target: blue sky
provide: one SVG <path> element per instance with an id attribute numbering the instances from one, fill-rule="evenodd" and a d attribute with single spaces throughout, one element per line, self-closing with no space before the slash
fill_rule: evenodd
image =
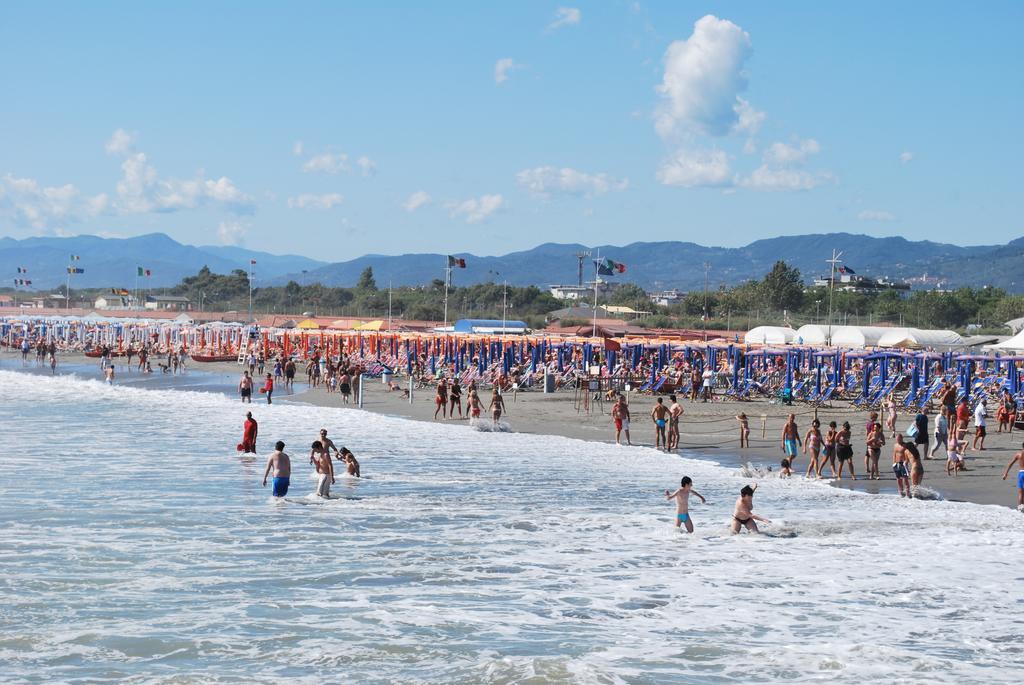
<path id="1" fill-rule="evenodd" d="M 732 247 L 779 234 L 846 231 L 968 244 L 1003 242 L 1022 235 L 1020 173 L 1024 4 L 1012 2 L 963 3 L 819 2 L 608 2 L 296 3 L 5 3 L 0 10 L 0 89 L 0 234 L 17 237 L 89 233 L 123 236 L 159 231 L 194 244 L 230 244 L 342 261 L 365 253 L 444 252 L 506 253 L 549 241 L 623 244 L 639 240 L 681 240 Z"/>

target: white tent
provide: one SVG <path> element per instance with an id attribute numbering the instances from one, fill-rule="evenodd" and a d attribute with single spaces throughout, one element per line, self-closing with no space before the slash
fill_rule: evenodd
<path id="1" fill-rule="evenodd" d="M 827 326 L 816 324 L 805 324 L 796 331 L 794 341 L 796 344 L 817 345 L 821 345 L 825 344 L 827 337 Z M 833 327 L 833 332 L 836 328 L 837 327 Z"/>
<path id="2" fill-rule="evenodd" d="M 745 336 L 744 340 L 746 344 L 777 345 L 782 345 L 791 343 L 794 339 L 796 335 L 796 331 L 788 327 L 764 326 L 758 326 L 748 332 Z"/>
<path id="3" fill-rule="evenodd" d="M 893 328 L 865 326 L 839 326 L 833 328 L 832 341 L 833 346 L 860 349 L 879 346 L 879 342 L 885 334 L 891 332 Z"/>
<path id="4" fill-rule="evenodd" d="M 1005 350 L 1019 350 L 1024 351 L 1024 330 L 1023 330 L 1014 336 L 1004 341 L 994 344 L 985 346 L 986 349 Z"/>
<path id="5" fill-rule="evenodd" d="M 882 335 L 878 342 L 878 347 L 897 348 L 910 348 L 914 349 L 923 348 L 962 346 L 963 340 L 960 335 L 953 331 L 945 330 L 925 330 L 913 328 L 892 328 Z"/>

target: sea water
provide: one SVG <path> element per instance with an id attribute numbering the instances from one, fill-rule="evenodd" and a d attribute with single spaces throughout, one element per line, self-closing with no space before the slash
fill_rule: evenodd
<path id="1" fill-rule="evenodd" d="M 0 424 L 4 441 L 0 499 L 0 680 L 7 683 L 676 683 L 779 682 L 1018 683 L 1024 662 L 1024 517 L 1008 508 L 863 495 L 799 480 L 762 479 L 754 511 L 773 520 L 769 535 L 729 535 L 727 526 L 739 488 L 748 481 L 733 469 L 647 450 L 512 433 L 481 433 L 464 426 L 415 422 L 360 412 L 283 403 L 240 405 L 236 399 L 207 392 L 121 387 L 68 377 L 45 378 L 0 371 Z M 321 427 L 360 458 L 363 480 L 339 476 L 330 501 L 317 500 L 308 447 Z M 287 501 L 274 501 L 261 483 L 266 455 L 280 438 L 294 461 Z M 710 503 L 690 500 L 696 535 L 676 533 L 673 507 L 663 496 L 687 474 Z M 237 455 L 244 412 L 251 408 L 260 424 L 259 458 Z"/>

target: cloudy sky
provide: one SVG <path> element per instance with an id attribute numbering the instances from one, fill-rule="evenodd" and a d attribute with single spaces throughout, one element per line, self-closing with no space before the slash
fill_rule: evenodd
<path id="1" fill-rule="evenodd" d="M 229 244 L 333 259 L 423 251 L 498 254 L 547 242 L 613 243 L 676 239 L 731 247 L 778 234 L 845 231 L 970 244 L 1000 242 L 1023 235 L 1020 182 L 1024 3 L 1010 2 L 916 4 L 883 2 L 605 2 L 588 3 L 507 2 L 385 3 L 6 3 L 0 10 L 0 235 L 133 235 L 161 230 L 189 244 Z"/>

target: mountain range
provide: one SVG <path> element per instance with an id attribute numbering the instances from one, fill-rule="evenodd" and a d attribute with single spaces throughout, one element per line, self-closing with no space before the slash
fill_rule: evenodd
<path id="1" fill-rule="evenodd" d="M 926 241 L 910 241 L 900 237 L 875 237 L 845 233 L 832 233 L 768 238 L 737 248 L 710 247 L 681 241 L 638 242 L 623 246 L 586 247 L 580 244 L 545 243 L 531 249 L 498 256 L 455 255 L 466 259 L 466 269 L 453 268 L 453 284 L 460 285 L 492 281 L 520 285 L 573 284 L 578 278 L 577 253 L 590 251 L 584 263 L 584 280 L 594 278 L 593 259 L 606 257 L 626 265 L 626 272 L 610 279 L 633 282 L 648 290 L 670 289 L 693 290 L 703 289 L 706 263 L 710 288 L 761 278 L 780 259 L 799 269 L 807 282 L 828 273 L 827 261 L 834 249 L 842 252 L 842 263 L 860 274 L 912 282 L 916 288 L 996 285 L 1014 293 L 1024 292 L 1024 277 L 1019 275 L 1024 256 L 1024 237 L 1003 245 L 960 246 Z M 5 286 L 13 283 L 17 267 L 26 268 L 35 288 L 51 288 L 65 282 L 69 255 L 81 255 L 77 264 L 85 273 L 74 276 L 73 287 L 132 287 L 140 265 L 153 273 L 144 283 L 149 287 L 171 286 L 205 266 L 218 273 L 248 268 L 250 259 L 255 259 L 256 285 L 281 285 L 291 280 L 335 286 L 353 286 L 365 268 L 371 267 L 378 286 L 422 285 L 443 277 L 448 256 L 441 254 L 368 255 L 332 264 L 296 255 L 276 255 L 237 247 L 184 245 L 161 233 L 121 239 L 91 236 L 0 239 L 0 278 Z"/>
<path id="2" fill-rule="evenodd" d="M 34 290 L 53 288 L 66 282 L 68 268 L 72 254 L 81 258 L 73 263 L 84 272 L 73 276 L 72 288 L 115 287 L 133 288 L 139 267 L 150 270 L 151 276 L 139 279 L 139 284 L 148 287 L 167 287 L 177 284 L 183 277 L 195 274 L 204 265 L 218 273 L 228 273 L 235 269 L 247 269 L 254 258 L 255 283 L 324 266 L 325 262 L 294 255 L 276 255 L 229 246 L 213 246 L 199 247 L 181 244 L 161 232 L 128 238 L 105 238 L 87 235 L 71 237 L 37 237 L 24 239 L 0 238 L 0 284 L 9 287 L 15 278 L 23 278 L 17 272 L 18 268 L 28 269 L 23 279 L 31 280 Z"/>

